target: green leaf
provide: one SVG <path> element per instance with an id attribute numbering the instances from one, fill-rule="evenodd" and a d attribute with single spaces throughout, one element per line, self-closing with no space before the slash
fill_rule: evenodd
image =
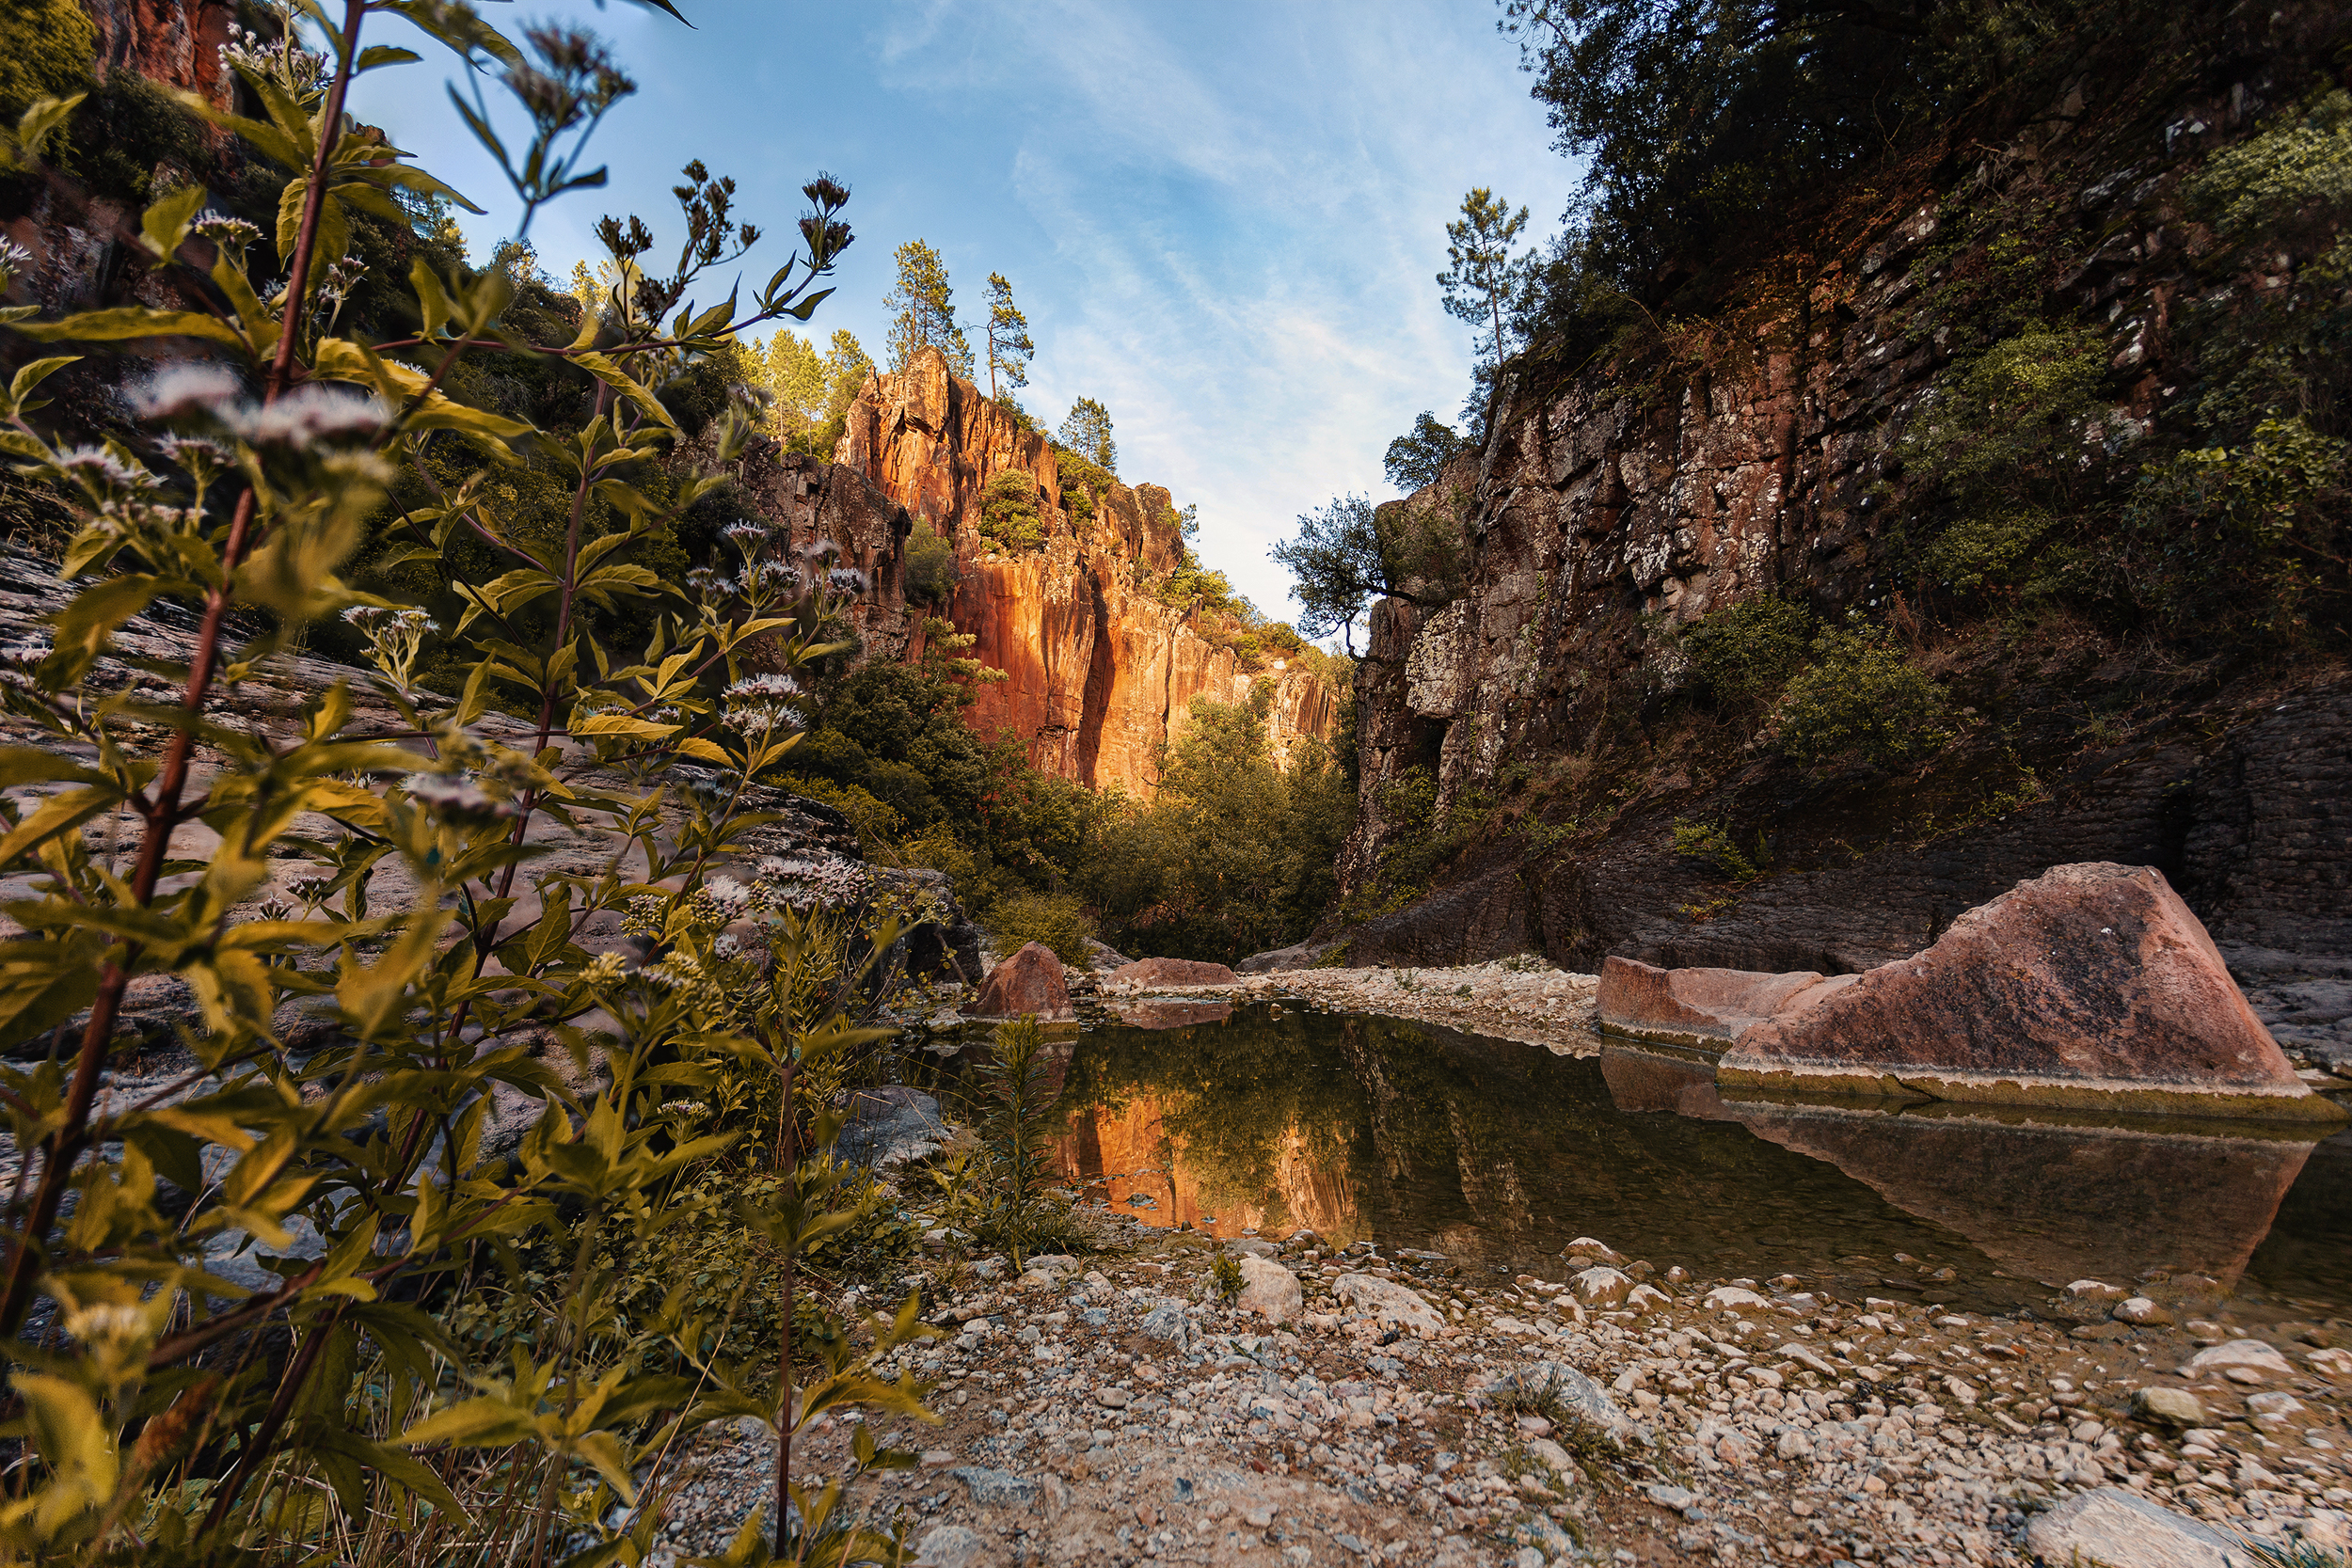
<path id="1" fill-rule="evenodd" d="M 450 917 L 447 911 L 429 906 L 417 911 L 399 939 L 372 968 L 347 967 L 335 987 L 339 1005 L 355 1032 L 370 1039 L 383 1034 L 401 1017 L 409 983 L 431 962 L 438 935 Z"/>
<path id="2" fill-rule="evenodd" d="M 25 401 L 41 381 L 59 369 L 78 361 L 79 356 L 62 356 L 36 359 L 20 368 L 11 382 L 8 393 L 8 402 L 16 410 L 23 411 L 26 408 Z"/>
<path id="3" fill-rule="evenodd" d="M 679 434 L 677 427 L 667 410 L 653 394 L 604 354 L 593 351 L 582 351 L 570 356 L 571 361 L 620 391 L 650 420 L 674 435 Z"/>
<path id="4" fill-rule="evenodd" d="M 194 311 L 155 309 L 134 306 L 83 312 L 54 323 L 21 323 L 14 329 L 25 336 L 43 341 L 106 341 L 173 336 L 199 338 L 243 350 L 247 346 L 245 339 L 233 326 L 215 317 Z"/>
<path id="5" fill-rule="evenodd" d="M 44 677 L 61 687 L 80 678 L 103 652 L 117 627 L 140 612 L 167 586 L 166 579 L 151 574 L 127 574 L 84 588 L 54 620 L 54 651 L 43 671 Z"/>
<path id="6" fill-rule="evenodd" d="M 174 259 L 195 218 L 205 203 L 205 188 L 192 184 L 180 187 L 147 208 L 142 217 L 142 243 L 151 253 L 167 262 Z"/>
<path id="7" fill-rule="evenodd" d="M 21 116 L 15 128 L 13 155 L 8 162 L 26 165 L 39 157 L 42 144 L 56 128 L 63 123 L 88 95 L 82 92 L 64 99 L 45 97 L 34 101 Z"/>
<path id="8" fill-rule="evenodd" d="M 530 1440 L 535 1433 L 523 1413 L 501 1400 L 479 1397 L 437 1410 L 400 1435 L 395 1447 L 413 1448 L 429 1444 L 449 1444 L 460 1447 L 501 1446 Z"/>

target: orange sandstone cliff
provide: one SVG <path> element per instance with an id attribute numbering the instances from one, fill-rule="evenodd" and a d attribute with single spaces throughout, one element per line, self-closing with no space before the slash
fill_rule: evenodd
<path id="1" fill-rule="evenodd" d="M 852 525 L 876 508 L 853 501 L 851 491 L 867 491 L 906 515 L 890 544 L 878 523 L 845 531 L 872 537 L 871 546 L 849 540 L 853 557 L 876 572 L 875 604 L 863 629 L 874 653 L 906 652 L 914 615 L 903 609 L 903 532 L 918 517 L 953 542 L 960 576 L 947 616 L 976 641 L 969 655 L 1007 673 L 1004 681 L 981 687 L 965 719 L 980 734 L 1009 732 L 1025 743 L 1035 767 L 1091 786 L 1148 797 L 1155 788 L 1157 749 L 1182 736 L 1195 698 L 1242 702 L 1259 678 L 1273 685 L 1268 724 L 1275 753 L 1286 761 L 1311 736 L 1328 741 L 1336 731 L 1338 695 L 1309 668 L 1273 658 L 1252 671 L 1232 648 L 1218 645 L 1198 610 L 1161 603 L 1144 582 L 1179 563 L 1182 544 L 1169 493 L 1159 486 L 1114 484 L 1084 522 L 1062 506 L 1054 451 L 1044 436 L 1025 429 L 970 383 L 954 376 L 938 350 L 924 349 L 902 374 L 872 376 L 852 409 L 823 487 L 836 498 L 817 515 Z M 1031 476 L 1046 537 L 1042 549 L 1016 556 L 1000 553 L 977 530 L 986 485 L 1006 470 Z"/>

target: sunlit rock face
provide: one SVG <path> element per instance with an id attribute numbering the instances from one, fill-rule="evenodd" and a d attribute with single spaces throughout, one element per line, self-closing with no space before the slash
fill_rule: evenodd
<path id="1" fill-rule="evenodd" d="M 1007 673 L 1004 681 L 980 687 L 965 719 L 981 735 L 1009 732 L 1024 743 L 1035 767 L 1079 783 L 1147 796 L 1154 792 L 1158 749 L 1182 736 L 1196 696 L 1230 703 L 1245 700 L 1259 678 L 1272 683 L 1268 728 L 1276 754 L 1286 760 L 1311 737 L 1329 738 L 1336 730 L 1337 695 L 1310 671 L 1293 665 L 1252 672 L 1204 636 L 1200 617 L 1153 598 L 1138 579 L 1168 571 L 1180 560 L 1181 539 L 1171 496 L 1160 486 L 1115 484 L 1083 521 L 1062 504 L 1055 454 L 1044 436 L 1025 430 L 973 385 L 953 375 L 938 350 L 925 349 L 902 374 L 872 376 L 852 407 L 835 456 L 835 488 L 853 478 L 883 501 L 952 539 L 960 576 L 947 613 L 960 631 L 977 638 L 969 655 Z M 1045 546 L 1035 553 L 1010 557 L 996 551 L 978 532 L 988 485 L 1008 471 L 1031 479 Z M 905 606 L 902 578 L 876 587 L 895 652 L 912 650 L 921 610 Z"/>

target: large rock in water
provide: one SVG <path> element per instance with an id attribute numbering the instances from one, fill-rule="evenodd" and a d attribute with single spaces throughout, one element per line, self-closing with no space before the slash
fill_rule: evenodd
<path id="1" fill-rule="evenodd" d="M 1225 964 L 1155 957 L 1122 965 L 1103 977 L 1102 984 L 1121 986 L 1186 987 L 1232 985 L 1237 980 L 1234 972 Z"/>
<path id="2" fill-rule="evenodd" d="M 1044 1022 L 1071 1021 L 1076 1017 L 1065 982 L 1062 965 L 1055 954 L 1043 944 L 1032 941 L 992 969 L 972 1004 L 961 1009 L 968 1018 L 1005 1018 L 1031 1014 Z"/>
<path id="3" fill-rule="evenodd" d="M 2328 1122 L 2344 1114 L 2303 1085 L 2237 989 L 2203 927 L 2155 869 L 2097 863 L 2058 867 L 1961 916 L 1930 949 L 1858 975 L 1749 974 L 1729 971 L 1666 972 L 1610 959 L 1598 1002 L 1603 1027 L 1641 1037 L 1725 1047 L 1716 1069 L 1722 1086 L 2132 1112 Z"/>

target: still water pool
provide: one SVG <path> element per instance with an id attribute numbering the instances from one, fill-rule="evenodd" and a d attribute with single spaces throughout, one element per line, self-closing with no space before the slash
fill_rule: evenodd
<path id="1" fill-rule="evenodd" d="M 1565 1245 L 1588 1235 L 1662 1270 L 1678 1263 L 1703 1278 L 1793 1275 L 1849 1297 L 1875 1294 L 1984 1311 L 2039 1305 L 2070 1281 L 2145 1282 L 2158 1297 L 2217 1304 L 2254 1319 L 2352 1317 L 2352 1133 L 2312 1143 L 2237 1124 L 2031 1117 L 2012 1113 L 1736 1101 L 1717 1094 L 1706 1065 L 1600 1041 L 1577 1057 L 1412 1022 L 1298 1007 L 1149 1005 L 1075 1037 L 1063 1076 L 1057 1156 L 1064 1173 L 1149 1225 L 1279 1236 L 1305 1227 L 1330 1240 L 1443 1252 L 1471 1271 L 1561 1276 Z"/>

